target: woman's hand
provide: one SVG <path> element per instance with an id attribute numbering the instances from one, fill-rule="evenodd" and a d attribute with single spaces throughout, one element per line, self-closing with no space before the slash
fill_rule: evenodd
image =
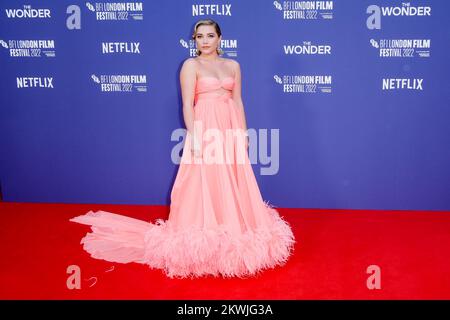
<path id="1" fill-rule="evenodd" d="M 194 135 L 192 136 L 191 145 L 191 155 L 194 157 L 201 157 L 202 153 L 201 150 L 201 145 L 199 139 Z"/>

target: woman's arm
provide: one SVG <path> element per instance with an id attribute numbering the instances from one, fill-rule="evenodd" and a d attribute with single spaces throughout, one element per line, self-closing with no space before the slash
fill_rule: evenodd
<path id="1" fill-rule="evenodd" d="M 183 111 L 183 115 L 186 128 L 189 131 L 187 132 L 192 134 L 194 128 L 194 111 L 193 107 L 194 103 L 196 76 L 196 61 L 192 58 L 187 58 L 183 64 L 180 73 L 180 81 L 182 97 Z"/>
<path id="2" fill-rule="evenodd" d="M 201 131 L 195 123 L 194 112 L 194 103 L 196 79 L 196 61 L 192 58 L 188 58 L 183 64 L 180 73 L 180 81 L 182 94 L 183 106 L 183 115 L 186 128 L 188 132 L 187 133 L 186 139 L 189 139 L 190 148 L 192 153 L 197 156 L 201 155 L 201 142 L 202 140 L 200 135 Z"/>
<path id="3" fill-rule="evenodd" d="M 235 85 L 232 93 L 232 97 L 237 106 L 243 123 L 242 124 L 245 132 L 247 130 L 246 118 L 244 108 L 241 92 L 242 91 L 241 78 L 241 72 L 239 63 L 235 60 L 232 60 L 232 63 L 235 76 L 234 81 L 235 79 Z"/>

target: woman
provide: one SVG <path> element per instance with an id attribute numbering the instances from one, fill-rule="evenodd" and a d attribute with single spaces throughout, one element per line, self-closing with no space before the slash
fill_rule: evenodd
<path id="1" fill-rule="evenodd" d="M 180 164 L 171 194 L 170 214 L 167 221 L 157 219 L 156 224 L 104 211 L 90 212 L 70 220 L 92 226 L 92 232 L 87 234 L 81 242 L 92 257 L 120 263 L 135 262 L 146 264 L 153 268 L 163 269 L 169 277 L 192 277 L 209 275 L 228 277 L 242 277 L 254 275 L 262 270 L 284 264 L 290 256 L 295 240 L 289 225 L 279 216 L 278 212 L 263 201 L 247 153 L 248 141 L 246 121 L 241 95 L 241 74 L 239 65 L 235 60 L 219 57 L 219 47 L 221 39 L 221 31 L 217 23 L 212 20 L 201 20 L 195 24 L 193 37 L 197 47 L 197 58 L 187 58 L 181 69 L 180 76 L 183 105 L 183 115 L 187 133 Z"/>

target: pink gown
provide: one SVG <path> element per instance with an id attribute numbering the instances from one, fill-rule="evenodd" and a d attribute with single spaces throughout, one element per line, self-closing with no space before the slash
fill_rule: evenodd
<path id="1" fill-rule="evenodd" d="M 292 253 L 295 239 L 289 224 L 281 218 L 278 212 L 263 200 L 247 154 L 245 140 L 225 139 L 226 131 L 243 129 L 243 118 L 231 96 L 235 81 L 231 76 L 220 80 L 214 77 L 202 77 L 197 80 L 194 102 L 194 119 L 201 127 L 204 133 L 211 129 L 209 139 L 205 138 L 201 139 L 203 154 L 195 159 L 191 157 L 191 139 L 185 139 L 180 165 L 171 193 L 170 213 L 167 220 L 157 219 L 154 223 L 105 211 L 89 212 L 71 219 L 71 221 L 91 226 L 91 232 L 81 239 L 84 248 L 93 258 L 122 263 L 135 262 L 145 264 L 152 268 L 162 269 L 168 277 L 178 278 L 206 276 L 241 277 L 254 276 L 262 270 L 285 264 Z"/>

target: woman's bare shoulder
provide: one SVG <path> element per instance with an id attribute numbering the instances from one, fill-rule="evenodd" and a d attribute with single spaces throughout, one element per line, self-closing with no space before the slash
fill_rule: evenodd
<path id="1" fill-rule="evenodd" d="M 230 58 L 221 58 L 224 59 L 225 62 L 231 66 L 234 66 L 239 65 L 238 61 L 235 60 Z"/>
<path id="2" fill-rule="evenodd" d="M 238 61 L 234 60 L 235 59 L 224 58 L 227 66 L 235 73 L 240 70 L 240 66 Z"/>
<path id="3" fill-rule="evenodd" d="M 182 65 L 181 69 L 182 73 L 197 73 L 198 66 L 197 62 L 194 58 L 190 57 L 186 59 L 185 60 Z"/>
<path id="4" fill-rule="evenodd" d="M 184 60 L 183 65 L 184 67 L 184 65 L 191 66 L 196 66 L 197 64 L 197 63 L 196 59 L 192 57 L 188 57 L 188 58 Z"/>

